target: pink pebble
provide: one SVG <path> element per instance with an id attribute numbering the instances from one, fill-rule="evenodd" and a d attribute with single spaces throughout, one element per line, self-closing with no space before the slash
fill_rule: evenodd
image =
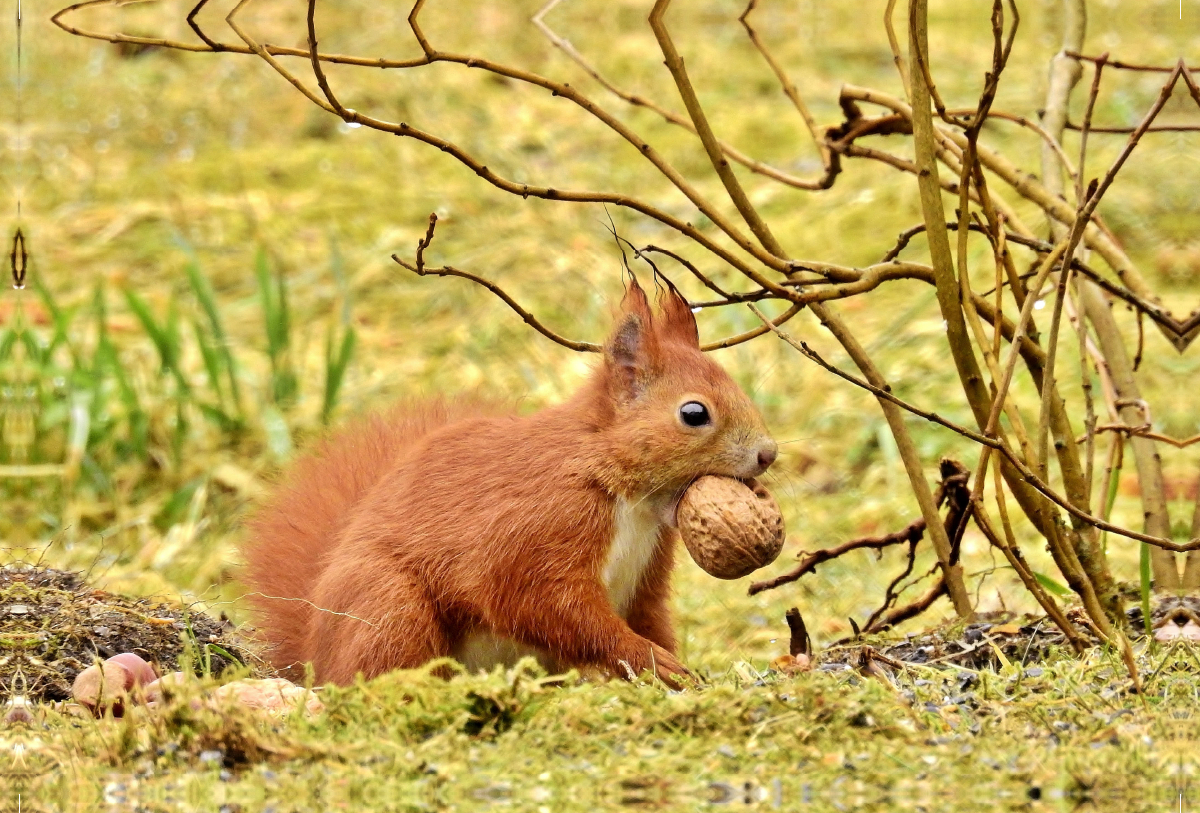
<path id="1" fill-rule="evenodd" d="M 184 672 L 173 672 L 146 684 L 143 690 L 145 701 L 148 705 L 156 705 L 165 700 L 165 694 L 186 683 L 188 678 Z"/>
<path id="2" fill-rule="evenodd" d="M 158 676 L 151 665 L 138 655 L 128 652 L 124 652 L 107 659 L 105 663 L 110 664 L 116 663 L 126 669 L 130 676 L 132 683 L 125 688 L 131 689 L 137 686 L 144 686 L 156 680 Z"/>
<path id="3" fill-rule="evenodd" d="M 77 675 L 72 688 L 72 695 L 75 701 L 85 706 L 98 716 L 102 716 L 106 709 L 111 709 L 114 716 L 122 716 L 128 686 L 132 685 L 132 678 L 125 667 L 118 663 L 106 664 L 102 666 L 94 665 L 86 668 Z"/>

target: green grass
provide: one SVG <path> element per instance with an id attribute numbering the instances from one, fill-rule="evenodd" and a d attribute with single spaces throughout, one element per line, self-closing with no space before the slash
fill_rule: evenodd
<path id="1" fill-rule="evenodd" d="M 644 805 L 699 809 L 716 802 L 761 809 L 847 809 L 1068 810 L 1090 803 L 1102 810 L 1171 810 L 1188 791 L 1196 744 L 1183 682 L 1195 667 L 1193 654 L 1175 649 L 1143 658 L 1152 691 L 1147 700 L 1128 693 L 1120 660 L 1100 653 L 1030 667 L 1016 662 L 993 674 L 916 667 L 894 684 L 849 672 L 808 674 L 791 680 L 737 661 L 700 692 L 671 693 L 652 685 L 582 683 L 523 669 L 449 681 L 420 672 L 394 673 L 366 684 L 323 691 L 324 714 L 265 722 L 238 710 L 199 706 L 203 685 L 188 688 L 169 707 L 115 721 L 83 721 L 49 715 L 46 722 L 100 761 L 76 763 L 70 795 L 82 808 L 115 794 L 151 807 L 187 799 L 192 809 L 213 810 L 234 803 L 257 809 L 270 802 L 288 809 L 471 809 L 488 802 L 522 810 L 588 810 L 601 806 Z M 49 773 L 25 786 L 44 795 L 65 791 L 61 777 Z M 52 749 L 33 749 L 35 757 L 53 759 Z"/>
<path id="2" fill-rule="evenodd" d="M 590 360 L 541 340 L 489 293 L 460 280 L 416 279 L 388 259 L 411 256 L 431 211 L 439 212 L 438 236 L 426 259 L 488 275 L 565 335 L 601 341 L 620 285 L 620 265 L 602 208 L 523 201 L 490 188 L 447 156 L 417 143 L 338 126 L 253 58 L 152 52 L 127 60 L 110 46 L 69 37 L 46 23 L 54 3 L 25 3 L 26 110 L 32 147 L 0 175 L 24 190 L 22 207 L 32 258 L 29 289 L 0 295 L 1 464 L 76 464 L 67 477 L 0 478 L 0 536 L 12 554 L 91 571 L 109 589 L 182 598 L 245 620 L 236 573 L 243 515 L 290 454 L 343 417 L 415 395 L 484 389 L 529 410 L 564 399 L 583 379 Z M 51 719 L 50 753 L 101 795 L 110 769 L 126 783 L 150 759 L 136 793 L 180 794 L 207 805 L 226 794 L 299 796 L 329 780 L 332 798 L 383 809 L 389 791 L 431 807 L 451 794 L 510 781 L 514 807 L 585 805 L 592 785 L 605 801 L 657 793 L 662 778 L 674 801 L 700 805 L 716 782 L 803 795 L 804 784 L 866 806 L 876 793 L 941 801 L 958 785 L 1004 790 L 1015 807 L 1030 784 L 1079 791 L 1092 776 L 1130 775 L 1148 789 L 1165 773 L 1167 717 L 1139 706 L 1129 724 L 1153 733 L 1153 744 L 1121 734 L 1119 746 L 1092 747 L 1099 722 L 1025 748 L 1026 730 L 1046 731 L 1032 710 L 1007 717 L 1003 710 L 976 735 L 873 684 L 824 674 L 752 685 L 786 643 L 785 609 L 799 605 L 819 646 L 840 638 L 869 614 L 902 558 L 863 554 L 830 564 L 793 586 L 747 598 L 744 582 L 716 582 L 685 561 L 677 572 L 675 608 L 686 662 L 713 678 L 714 688 L 681 696 L 622 684 L 539 689 L 523 678 L 509 730 L 490 736 L 464 734 L 473 693 L 506 692 L 510 675 L 442 683 L 404 675 L 329 694 L 329 713 L 314 724 L 292 721 L 265 736 L 299 744 L 307 756 L 268 780 L 259 765 L 241 783 L 221 784 L 214 768 L 120 747 L 123 725 Z M 717 354 L 761 407 L 783 450 L 770 481 L 789 523 L 782 570 L 796 552 L 899 528 L 918 514 L 876 403 L 773 341 L 763 340 Z M 635 153 L 561 100 L 450 65 L 403 74 L 331 70 L 347 105 L 428 126 L 483 156 L 498 171 L 533 182 L 635 193 L 683 215 L 688 207 Z M 812 174 L 815 152 L 734 20 L 741 7 L 708 2 L 690 20 L 681 5 L 672 13 L 677 39 L 721 137 L 796 172 Z M 818 194 L 777 189 L 746 175 L 749 192 L 795 255 L 861 265 L 878 259 L 900 231 L 920 221 L 915 182 L 853 160 L 832 190 Z M 846 81 L 899 93 L 875 1 L 867 6 L 810 2 L 758 11 L 761 27 L 822 123 L 837 124 L 836 89 Z M 1190 249 L 1200 206 L 1164 135 L 1134 157 L 1101 211 L 1177 312 L 1191 310 L 1196 281 L 1173 260 Z M 701 149 L 682 131 L 608 98 L 526 24 L 538 3 L 493 6 L 429 4 L 425 28 L 438 44 L 486 54 L 577 83 L 645 135 L 708 195 L 721 194 Z M 900 395 L 967 423 L 931 289 L 899 282 L 842 308 Z M 642 5 L 572 0 L 551 21 L 609 75 L 681 109 L 645 24 Z M 934 4 L 932 40 L 939 86 L 951 106 L 973 105 L 990 52 L 983 6 Z M 1168 61 L 1193 46 L 1168 2 L 1094 13 L 1089 43 L 1127 59 Z M 1022 33 L 996 107 L 1031 116 L 1041 104 L 1047 59 L 1057 48 L 1054 4 L 1022 4 Z M 416 53 L 397 9 L 353 0 L 322 12 L 323 48 L 398 55 Z M 1177 356 L 1150 330 L 1141 383 L 1165 429 L 1181 436 L 1200 431 L 1196 409 L 1177 382 L 1195 379 L 1196 354 Z M 1014 578 L 973 531 L 963 541 L 969 584 L 983 610 L 1031 608 Z M 1103 664 L 1054 665 L 1047 695 L 1014 688 L 1012 702 L 1058 707 L 1082 720 L 1102 705 L 1074 692 Z M 650 222 L 614 208 L 615 225 L 633 244 L 667 244 L 732 286 L 730 274 Z M 1155 96 L 1155 85 L 1117 76 L 1096 118 L 1127 122 Z M 946 453 L 973 465 L 977 451 L 956 436 L 913 420 L 911 427 L 930 474 Z M 118 9 L 130 32 L 178 30 L 178 8 L 136 4 Z M 300 36 L 298 11 L 264 4 L 253 22 L 262 37 L 290 43 Z M 984 136 L 1035 174 L 1038 147 L 1007 124 L 990 125 Z M 735 308 L 700 317 L 705 340 L 752 328 L 754 315 Z M 788 328 L 842 367 L 849 361 L 807 314 Z M 1107 543 L 1119 579 L 1139 584 L 1139 549 L 1113 536 Z M 1141 521 L 1126 473 L 1108 491 L 1119 522 Z M 1195 455 L 1165 450 L 1167 477 L 1194 483 Z M 1067 396 L 1079 404 L 1078 367 L 1068 340 L 1059 372 Z M 1089 166 L 1098 172 L 1121 144 L 1096 137 Z M 1026 553 L 1050 585 L 1062 580 L 1038 545 Z M 973 241 L 970 260 L 981 280 L 991 276 L 987 246 Z M 88 25 L 112 27 L 116 14 L 85 14 Z M 664 266 L 690 295 L 698 293 L 683 272 Z M 877 725 L 849 725 L 865 707 Z M 938 604 L 920 626 L 950 612 Z"/>

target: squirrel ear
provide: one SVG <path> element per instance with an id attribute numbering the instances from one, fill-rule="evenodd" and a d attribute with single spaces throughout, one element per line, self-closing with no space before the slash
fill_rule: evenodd
<path id="1" fill-rule="evenodd" d="M 679 291 L 669 281 L 659 296 L 659 305 L 663 316 L 661 330 L 665 337 L 699 348 L 698 328 L 691 307 Z"/>
<path id="2" fill-rule="evenodd" d="M 630 272 L 625 294 L 621 302 L 617 325 L 605 346 L 605 358 L 613 374 L 613 381 L 620 398 L 633 400 L 643 392 L 650 374 L 657 344 L 654 318 L 648 298 L 634 275 Z"/>
<path id="3" fill-rule="evenodd" d="M 604 352 L 606 361 L 612 372 L 615 389 L 626 399 L 634 399 L 642 392 L 648 364 L 647 353 L 647 329 L 640 315 L 634 313 L 628 313 L 623 317 L 606 344 Z"/>

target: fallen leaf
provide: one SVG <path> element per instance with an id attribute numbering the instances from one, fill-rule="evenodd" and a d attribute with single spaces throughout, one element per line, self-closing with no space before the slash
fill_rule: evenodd
<path id="1" fill-rule="evenodd" d="M 775 658 L 770 664 L 770 668 L 776 671 L 790 676 L 796 674 L 811 671 L 812 667 L 811 657 L 803 654 L 795 656 L 788 654 Z"/>

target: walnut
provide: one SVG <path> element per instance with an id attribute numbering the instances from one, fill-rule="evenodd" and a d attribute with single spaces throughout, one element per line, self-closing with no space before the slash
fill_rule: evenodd
<path id="1" fill-rule="evenodd" d="M 678 508 L 677 519 L 682 538 L 694 561 L 709 574 L 722 579 L 737 579 L 773 562 L 780 552 L 784 539 L 783 520 L 778 506 L 766 488 L 754 480 L 746 482 L 726 477 L 706 476 L 698 479 L 685 491 Z"/>

